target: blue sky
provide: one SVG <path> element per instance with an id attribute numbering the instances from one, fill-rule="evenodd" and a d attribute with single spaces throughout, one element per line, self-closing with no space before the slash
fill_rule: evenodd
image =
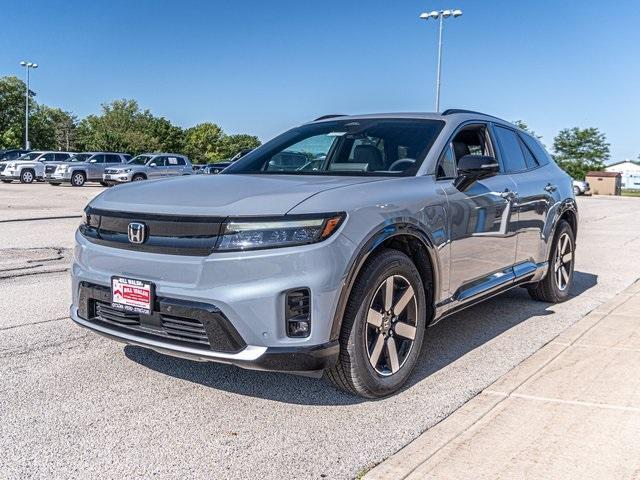
<path id="1" fill-rule="evenodd" d="M 100 104 L 118 98 L 136 98 L 141 106 L 184 127 L 213 120 L 229 133 L 250 132 L 265 140 L 294 125 L 323 114 L 433 110 L 437 24 L 418 20 L 420 11 L 444 8 L 461 8 L 465 15 L 445 23 L 442 106 L 481 110 L 511 120 L 524 119 L 550 147 L 554 135 L 563 127 L 600 127 L 611 143 L 612 161 L 640 155 L 638 112 L 640 108 L 640 4 L 639 0 L 593 1 L 367 0 L 173 1 L 148 0 L 74 1 L 59 2 L 0 0 L 2 35 L 0 39 L 0 75 L 24 75 L 18 61 L 25 59 L 41 64 L 31 79 L 39 101 L 72 111 L 80 117 L 99 111 Z"/>

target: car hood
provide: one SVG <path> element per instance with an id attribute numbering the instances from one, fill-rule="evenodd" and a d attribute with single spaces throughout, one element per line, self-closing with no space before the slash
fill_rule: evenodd
<path id="1" fill-rule="evenodd" d="M 282 215 L 315 194 L 352 185 L 380 181 L 386 179 L 371 177 L 342 177 L 294 175 L 255 175 L 223 174 L 221 175 L 197 175 L 123 184 L 107 190 L 93 200 L 89 206 L 99 209 L 144 213 L 156 213 L 185 215 L 238 216 Z"/>

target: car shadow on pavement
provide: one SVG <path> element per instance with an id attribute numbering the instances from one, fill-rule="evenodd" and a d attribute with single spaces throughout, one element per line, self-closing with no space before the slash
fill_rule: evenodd
<path id="1" fill-rule="evenodd" d="M 278 373 L 247 370 L 224 364 L 192 361 L 164 355 L 138 346 L 125 346 L 124 351 L 127 358 L 154 371 L 180 379 L 228 392 L 292 404 L 311 405 L 349 405 L 368 401 L 333 388 L 327 380 Z M 531 300 L 525 289 L 517 288 L 499 296 L 451 316 L 429 329 L 417 366 L 404 389 L 409 388 L 468 353 L 517 325 L 533 317 L 551 315 L 550 304 Z M 580 295 L 597 284 L 597 275 L 575 271 L 571 298 Z"/>

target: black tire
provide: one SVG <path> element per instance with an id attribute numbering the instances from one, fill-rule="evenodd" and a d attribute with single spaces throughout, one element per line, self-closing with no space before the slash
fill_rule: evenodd
<path id="1" fill-rule="evenodd" d="M 353 286 L 344 314 L 339 341 L 340 351 L 338 362 L 325 374 L 339 389 L 367 398 L 378 398 L 392 394 L 402 387 L 413 370 L 419 356 L 426 328 L 426 298 L 420 274 L 409 257 L 400 251 L 389 249 L 385 249 L 373 255 L 364 266 Z M 412 323 L 415 327 L 413 343 L 406 349 L 406 338 L 395 331 L 400 322 L 386 321 L 381 323 L 384 327 L 376 328 L 367 321 L 369 310 L 375 303 L 380 291 L 388 278 L 398 278 L 410 285 L 415 294 L 399 316 L 408 315 L 410 310 L 415 318 Z M 376 350 L 377 342 L 384 336 L 381 347 L 377 356 L 393 370 L 389 344 L 390 338 L 379 331 L 387 327 L 394 342 L 396 372 L 380 373 L 378 364 L 372 365 L 371 347 Z M 400 293 L 392 298 L 391 304 L 397 305 L 399 300 L 404 294 Z M 402 364 L 398 365 L 398 359 L 404 350 Z M 374 332 L 368 343 L 367 338 L 372 328 Z M 408 317 L 402 318 L 409 323 Z"/>
<path id="2" fill-rule="evenodd" d="M 24 184 L 32 184 L 35 179 L 35 173 L 33 170 L 29 169 L 23 169 L 20 174 L 20 182 Z"/>
<path id="3" fill-rule="evenodd" d="M 99 182 L 101 186 L 105 187 L 109 187 L 109 184 L 106 182 L 101 182 L 103 181 Z"/>
<path id="4" fill-rule="evenodd" d="M 4 179 L 0 180 L 4 183 L 12 183 L 12 180 Z"/>
<path id="5" fill-rule="evenodd" d="M 568 299 L 570 290 L 573 283 L 575 256 L 575 235 L 569 223 L 562 219 L 558 224 L 551 247 L 548 262 L 549 265 L 547 273 L 543 280 L 527 287 L 529 293 L 532 298 L 536 300 L 551 303 L 559 303 Z M 567 255 L 560 255 L 561 263 L 558 257 L 560 239 L 566 239 L 570 242 L 569 244 L 571 256 L 570 263 L 566 262 Z M 562 267 L 566 273 L 566 281 L 564 273 L 557 269 Z"/>
<path id="6" fill-rule="evenodd" d="M 70 182 L 72 186 L 77 187 L 81 187 L 85 184 L 86 180 L 86 175 L 84 172 L 80 171 L 75 171 L 71 176 L 71 180 Z"/>
<path id="7" fill-rule="evenodd" d="M 60 186 L 61 184 L 62 183 L 53 182 L 49 182 L 50 185 L 55 186 Z"/>
<path id="8" fill-rule="evenodd" d="M 145 175 L 141 174 L 135 174 L 132 178 L 132 182 L 138 181 L 142 181 L 147 179 L 146 178 Z"/>
<path id="9" fill-rule="evenodd" d="M 581 192 L 579 187 L 577 186 L 575 186 L 573 187 L 574 195 L 577 196 L 581 195 Z"/>

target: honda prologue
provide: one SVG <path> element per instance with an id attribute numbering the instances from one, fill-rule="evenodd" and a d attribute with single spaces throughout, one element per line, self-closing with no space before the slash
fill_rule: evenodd
<path id="1" fill-rule="evenodd" d="M 577 213 L 571 178 L 560 169 L 534 137 L 499 118 L 463 110 L 449 110 L 439 114 L 395 114 L 324 117 L 288 131 L 251 152 L 216 176 L 194 176 L 136 183 L 105 191 L 90 203 L 76 235 L 71 316 L 76 323 L 119 341 L 194 360 L 224 362 L 247 368 L 326 376 L 342 389 L 366 397 L 384 397 L 402 387 L 418 360 L 426 328 L 443 318 L 511 288 L 524 285 L 534 299 L 555 303 L 567 299 L 573 280 Z"/>

